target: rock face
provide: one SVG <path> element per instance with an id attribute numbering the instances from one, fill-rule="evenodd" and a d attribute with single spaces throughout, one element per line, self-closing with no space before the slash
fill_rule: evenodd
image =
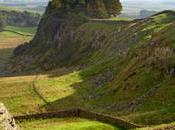
<path id="1" fill-rule="evenodd" d="M 17 130 L 17 127 L 15 123 L 14 119 L 9 113 L 5 106 L 1 103 L 0 104 L 0 129 L 3 130 Z"/>

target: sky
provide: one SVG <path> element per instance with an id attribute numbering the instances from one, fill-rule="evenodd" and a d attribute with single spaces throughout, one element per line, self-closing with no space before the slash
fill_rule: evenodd
<path id="1" fill-rule="evenodd" d="M 175 10 L 175 0 L 121 0 L 123 7 L 123 13 L 128 13 L 135 14 L 140 12 L 140 10 L 147 9 L 145 10 L 160 11 L 169 9 L 174 10 Z M 50 0 L 0 0 L 0 2 L 11 2 L 15 3 L 20 2 L 46 2 Z"/>
<path id="2" fill-rule="evenodd" d="M 123 2 L 149 2 L 147 1 L 156 2 L 175 2 L 174 0 L 120 0 Z M 19 1 L 32 2 L 45 2 L 50 0 L 0 0 L 1 1 L 5 1 L 3 2 L 10 1 Z"/>
<path id="3" fill-rule="evenodd" d="M 124 8 L 123 9 L 123 13 L 127 13 L 128 15 L 128 12 L 131 16 L 133 14 L 137 15 L 140 11 L 141 10 L 145 10 L 143 9 L 154 11 L 172 10 L 175 10 L 175 0 L 121 0 L 122 4 Z"/>

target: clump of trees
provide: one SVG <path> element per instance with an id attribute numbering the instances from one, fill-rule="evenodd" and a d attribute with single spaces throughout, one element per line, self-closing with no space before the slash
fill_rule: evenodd
<path id="1" fill-rule="evenodd" d="M 71 9 L 78 7 L 83 7 L 85 11 L 86 15 L 90 16 L 91 17 L 96 17 L 103 18 L 111 16 L 115 16 L 119 14 L 120 14 L 121 10 L 122 10 L 122 6 L 120 0 L 52 0 L 52 5 L 54 8 Z"/>
<path id="2" fill-rule="evenodd" d="M 4 10 L 0 11 L 0 27 L 4 25 L 20 26 L 37 26 L 39 22 L 41 17 L 40 14 L 28 12 L 26 11 L 22 12 L 12 11 L 7 11 Z"/>
<path id="3" fill-rule="evenodd" d="M 4 26 L 4 21 L 2 20 L 0 20 L 0 30 L 1 32 Z"/>

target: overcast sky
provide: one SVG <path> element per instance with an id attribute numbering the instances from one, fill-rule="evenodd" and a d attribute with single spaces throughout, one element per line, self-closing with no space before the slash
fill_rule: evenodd
<path id="1" fill-rule="evenodd" d="M 130 13 L 134 12 L 138 12 L 143 9 L 151 10 L 160 11 L 169 9 L 173 10 L 171 9 L 175 10 L 175 0 L 119 0 L 121 1 L 124 8 L 123 7 L 123 12 L 128 12 L 133 11 Z M 0 2 L 4 1 L 5 2 L 10 2 L 17 3 L 17 1 L 20 2 L 46 2 L 50 0 L 0 0 Z"/>
<path id="2" fill-rule="evenodd" d="M 135 1 L 148 2 L 148 1 L 155 2 L 175 2 L 175 0 L 120 0 L 124 2 L 126 2 L 124 1 L 131 2 Z M 50 0 L 0 0 L 1 1 L 5 1 L 3 2 L 10 1 L 21 1 L 32 2 L 30 1 L 34 2 L 32 1 L 37 2 L 42 2 L 40 1 L 45 2 Z"/>

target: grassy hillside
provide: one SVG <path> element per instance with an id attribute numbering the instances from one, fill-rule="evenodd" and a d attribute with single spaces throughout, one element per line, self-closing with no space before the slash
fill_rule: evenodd
<path id="1" fill-rule="evenodd" d="M 20 68 L 26 71 L 30 71 L 34 69 L 38 66 L 41 69 L 48 69 L 60 66 L 67 66 L 62 69 L 57 69 L 50 72 L 46 72 L 47 78 L 42 80 L 42 76 L 38 75 L 35 82 L 35 87 L 40 94 L 46 101 L 43 106 L 45 109 L 51 111 L 61 109 L 71 108 L 75 106 L 85 108 L 89 110 L 116 115 L 131 121 L 142 124 L 153 124 L 168 123 L 174 120 L 174 99 L 173 95 L 174 91 L 174 53 L 173 49 L 174 45 L 174 26 L 175 14 L 171 11 L 164 11 L 147 19 L 132 21 L 96 21 L 80 22 L 77 28 L 72 28 L 72 22 L 67 27 L 70 33 L 73 29 L 75 31 L 71 41 L 69 40 L 71 37 L 65 28 L 63 35 L 59 36 L 61 38 L 65 38 L 60 42 L 52 42 L 59 45 L 56 51 L 52 46 L 50 31 L 56 26 L 49 26 L 50 30 L 47 29 L 48 26 L 43 26 L 39 28 L 39 31 L 34 40 L 31 44 L 33 48 L 29 48 L 24 54 L 25 55 L 17 57 L 23 58 L 30 54 L 34 54 L 37 60 L 32 59 L 30 66 L 26 68 L 26 64 L 20 61 Z M 42 41 L 48 41 L 47 48 Z M 50 23 L 49 19 L 45 21 L 44 25 Z M 47 32 L 43 32 L 43 30 L 47 30 Z M 56 31 L 55 35 L 60 31 Z M 40 46 L 43 46 L 41 51 Z"/>
<path id="2" fill-rule="evenodd" d="M 146 19 L 130 21 L 126 20 L 119 21 L 113 20 L 100 20 L 88 19 L 80 14 L 69 13 L 63 14 L 59 10 L 55 12 L 49 11 L 44 15 L 39 27 L 36 35 L 32 41 L 15 49 L 19 53 L 11 61 L 5 69 L 8 71 L 8 77 L 0 77 L 0 100 L 9 108 L 10 112 L 14 115 L 37 113 L 67 109 L 78 107 L 93 111 L 117 116 L 136 123 L 146 125 L 153 125 L 174 122 L 175 118 L 174 91 L 175 93 L 175 62 L 174 58 L 175 54 L 174 48 L 175 40 L 174 36 L 175 32 L 175 13 L 172 11 L 165 11 Z M 30 123 L 36 127 L 36 125 L 46 121 L 23 122 L 22 127 L 27 127 Z M 28 29 L 23 29 L 24 33 L 28 33 Z M 13 72 L 18 72 L 17 74 Z"/>

